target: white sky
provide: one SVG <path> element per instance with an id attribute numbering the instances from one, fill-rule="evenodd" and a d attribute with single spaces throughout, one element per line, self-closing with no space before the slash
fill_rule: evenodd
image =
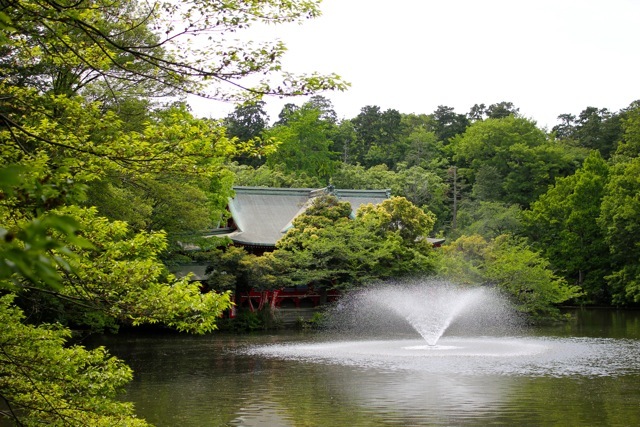
<path id="1" fill-rule="evenodd" d="M 321 7 L 324 16 L 301 24 L 274 28 L 274 36 L 283 40 L 289 49 L 283 61 L 283 69 L 294 72 L 335 72 L 353 85 L 347 92 L 321 94 L 332 101 L 339 118 L 353 119 L 366 105 L 377 105 L 383 110 L 393 108 L 402 113 L 430 114 L 440 105 L 453 107 L 457 113 L 464 114 L 476 103 L 492 104 L 503 101 L 513 102 L 523 115 L 550 129 L 557 123 L 557 115 L 565 113 L 578 114 L 588 106 L 618 111 L 640 97 L 640 0 L 323 0 Z M 193 100 L 189 101 L 198 116 L 221 118 L 233 110 L 233 106 L 214 105 L 211 101 Z M 268 98 L 267 111 L 274 121 L 285 102 L 301 105 L 307 98 L 284 99 Z"/>

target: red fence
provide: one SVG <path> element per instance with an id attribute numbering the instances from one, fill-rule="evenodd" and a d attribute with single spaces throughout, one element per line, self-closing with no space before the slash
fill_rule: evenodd
<path id="1" fill-rule="evenodd" d="M 298 287 L 294 288 L 287 288 L 276 290 L 270 290 L 260 291 L 252 290 L 248 292 L 243 292 L 236 295 L 235 300 L 237 307 L 247 307 L 252 311 L 260 310 L 267 306 L 274 308 L 280 308 L 283 303 L 292 303 L 296 308 L 300 308 L 302 304 L 309 304 L 313 307 L 318 306 L 322 301 L 323 295 L 311 287 Z M 327 302 L 335 301 L 339 295 L 338 291 L 331 290 L 326 292 L 325 298 Z"/>

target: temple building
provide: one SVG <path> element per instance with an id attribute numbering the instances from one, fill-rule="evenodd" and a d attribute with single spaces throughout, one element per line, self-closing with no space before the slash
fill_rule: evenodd
<path id="1" fill-rule="evenodd" d="M 328 187 L 320 189 L 296 188 L 238 187 L 234 187 L 235 196 L 229 200 L 228 208 L 232 217 L 226 227 L 215 230 L 211 235 L 225 236 L 229 237 L 235 245 L 244 247 L 249 253 L 260 254 L 274 250 L 276 242 L 292 227 L 293 220 L 307 209 L 315 198 L 322 195 L 333 194 L 343 201 L 351 203 L 353 218 L 360 205 L 371 204 L 377 205 L 390 197 L 390 190 L 345 190 Z"/>
<path id="2" fill-rule="evenodd" d="M 371 204 L 377 205 L 390 198 L 390 190 L 358 190 L 336 189 L 330 186 L 322 189 L 300 188 L 234 187 L 235 196 L 229 199 L 228 206 L 230 217 L 225 225 L 206 234 L 212 236 L 227 237 L 237 246 L 243 247 L 247 252 L 258 255 L 275 250 L 276 243 L 293 225 L 294 219 L 308 208 L 316 197 L 329 194 L 334 195 L 341 201 L 349 202 L 352 210 L 351 215 L 354 219 L 357 211 L 362 205 Z M 288 307 L 296 308 L 317 306 L 320 301 L 320 295 L 307 285 L 276 290 L 241 292 L 235 296 L 237 306 L 259 311 L 266 303 L 275 308 Z M 206 265 L 192 265 L 182 267 L 178 275 L 192 273 L 195 280 L 205 280 Z M 444 239 L 426 238 L 435 246 L 440 246 Z M 332 291 L 328 296 L 331 300 L 339 295 Z"/>

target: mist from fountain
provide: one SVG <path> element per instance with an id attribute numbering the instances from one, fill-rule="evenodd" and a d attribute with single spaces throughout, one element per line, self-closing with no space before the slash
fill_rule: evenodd
<path id="1" fill-rule="evenodd" d="M 346 296 L 330 314 L 330 322 L 333 329 L 347 333 L 351 332 L 359 336 L 367 335 L 384 336 L 412 330 L 418 333 L 429 346 L 436 346 L 441 337 L 453 326 L 457 334 L 468 335 L 478 335 L 512 333 L 522 325 L 522 318 L 511 307 L 508 302 L 497 290 L 486 287 L 474 286 L 461 286 L 445 280 L 427 279 L 397 282 L 390 282 L 358 291 Z"/>
<path id="2" fill-rule="evenodd" d="M 459 289 L 453 286 L 437 285 L 432 284 L 428 286 L 413 286 L 409 289 L 405 286 L 398 288 L 390 286 L 366 294 L 365 301 L 369 300 L 376 305 L 382 305 L 402 317 L 424 338 L 428 345 L 435 346 L 440 338 L 455 319 L 472 308 L 474 304 L 481 304 L 486 303 L 486 290 L 482 288 Z"/>
<path id="3" fill-rule="evenodd" d="M 462 286 L 443 280 L 415 280 L 399 282 L 390 282 L 345 295 L 330 312 L 330 321 L 325 331 L 309 342 L 277 344 L 253 347 L 246 350 L 248 354 L 318 363 L 332 363 L 369 369 L 406 370 L 432 375 L 513 375 L 556 376 L 577 375 L 610 376 L 625 372 L 640 372 L 640 360 L 636 356 L 640 350 L 640 341 L 574 338 L 551 338 L 528 334 L 523 322 L 524 318 L 513 309 L 508 300 L 495 288 Z"/>

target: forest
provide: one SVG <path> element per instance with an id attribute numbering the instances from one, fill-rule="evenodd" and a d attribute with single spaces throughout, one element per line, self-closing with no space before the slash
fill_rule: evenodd
<path id="1" fill-rule="evenodd" d="M 474 105 L 468 113 L 443 106 L 419 116 L 365 105 L 355 118 L 338 118 L 325 91 L 349 89 L 339 75 L 291 74 L 280 69 L 285 47 L 279 42 L 248 44 L 226 36 L 258 23 L 298 22 L 319 16 L 318 1 L 227 1 L 189 0 L 179 4 L 145 4 L 129 0 L 101 1 L 16 0 L 3 3 L 0 12 L 0 218 L 0 415 L 20 425 L 147 425 L 117 393 L 132 379 L 132 370 L 102 348 L 88 349 L 73 339 L 78 331 L 116 331 L 120 326 L 163 325 L 182 332 L 207 333 L 217 330 L 222 314 L 232 306 L 232 292 L 244 286 L 264 288 L 313 283 L 322 288 L 345 291 L 390 278 L 437 275 L 465 284 L 499 286 L 533 322 L 559 318 L 559 304 L 629 306 L 640 304 L 640 247 L 635 239 L 640 223 L 640 102 L 616 113 L 597 106 L 562 115 L 553 129 L 541 129 L 510 102 Z M 362 208 L 353 219 L 342 201 L 324 197 L 297 220 L 273 252 L 259 258 L 230 246 L 228 241 L 201 237 L 227 219 L 226 202 L 238 185 L 251 186 L 363 189 L 391 189 L 392 198 L 380 205 Z M 234 112 L 218 119 L 196 118 L 184 101 L 186 93 L 237 103 Z M 202 284 L 171 274 L 172 263 L 202 259 L 210 264 L 210 279 Z M 274 121 L 264 113 L 265 96 L 292 97 Z M 205 48 L 185 48 L 194 36 L 212 37 Z M 425 237 L 446 237 L 446 244 L 437 250 L 426 243 Z"/>
<path id="2" fill-rule="evenodd" d="M 364 106 L 355 118 L 338 120 L 329 100 L 318 94 L 300 105 L 288 104 L 271 126 L 261 103 L 240 106 L 224 120 L 228 134 L 242 141 L 257 140 L 277 145 L 273 152 L 259 158 L 236 157 L 231 164 L 236 185 L 287 187 L 320 187 L 330 184 L 338 188 L 391 189 L 392 195 L 402 197 L 435 219 L 427 231 L 433 236 L 446 237 L 446 250 L 461 264 L 469 264 L 466 272 L 458 265 L 455 279 L 489 281 L 485 260 L 496 257 L 483 252 L 508 239 L 508 246 L 524 248 L 540 257 L 535 263 L 545 264 L 554 275 L 573 289 L 572 304 L 608 306 L 634 305 L 640 301 L 637 283 L 637 245 L 633 239 L 638 218 L 638 179 L 634 169 L 638 152 L 639 103 L 635 102 L 622 111 L 611 112 L 604 108 L 588 107 L 576 115 L 563 113 L 552 130 L 540 129 L 534 121 L 520 115 L 518 108 L 508 101 L 490 105 L 476 104 L 465 115 L 443 105 L 427 115 L 404 114 L 392 109 L 382 111 L 378 106 Z M 452 263 L 441 258 L 433 268 L 452 269 L 441 265 Z M 478 255 L 486 259 L 476 266 Z M 522 259 L 523 266 L 533 262 Z"/>

